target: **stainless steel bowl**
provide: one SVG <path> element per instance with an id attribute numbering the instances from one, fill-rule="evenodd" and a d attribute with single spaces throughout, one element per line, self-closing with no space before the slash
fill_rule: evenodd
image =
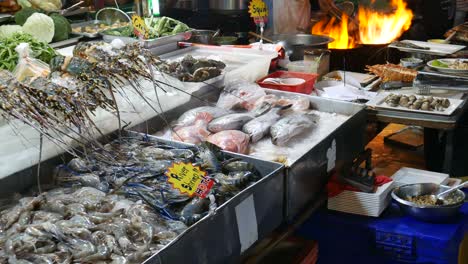
<path id="1" fill-rule="evenodd" d="M 392 197 L 398 204 L 401 210 L 406 214 L 423 221 L 430 222 L 442 222 L 450 220 L 458 214 L 460 207 L 464 204 L 465 196 L 464 192 L 459 190 L 449 195 L 449 197 L 444 197 L 445 200 L 449 198 L 456 202 L 445 205 L 418 205 L 407 200 L 404 198 L 423 195 L 434 195 L 446 190 L 450 187 L 432 183 L 421 183 L 419 184 L 410 184 L 401 186 L 394 189 L 392 193 Z"/>
<path id="2" fill-rule="evenodd" d="M 268 37 L 277 43 L 282 45 L 285 50 L 291 61 L 300 60 L 304 60 L 304 51 L 308 49 L 327 48 L 328 43 L 332 42 L 335 40 L 327 36 L 308 34 L 279 34 Z"/>
<path id="3" fill-rule="evenodd" d="M 214 35 L 216 31 L 212 30 L 194 30 L 191 37 L 188 41 L 188 42 L 206 44 L 212 44 L 213 42 L 213 35 Z"/>

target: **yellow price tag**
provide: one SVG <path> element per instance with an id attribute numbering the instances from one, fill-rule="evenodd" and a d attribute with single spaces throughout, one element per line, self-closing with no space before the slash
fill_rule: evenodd
<path id="1" fill-rule="evenodd" d="M 250 3 L 249 7 L 249 11 L 250 15 L 255 21 L 255 23 L 259 23 L 261 22 L 266 23 L 269 11 L 268 13 L 268 8 L 266 4 L 266 3 L 261 0 L 252 0 Z"/>
<path id="2" fill-rule="evenodd" d="M 202 171 L 199 166 L 194 166 L 190 163 L 175 163 L 167 170 L 166 175 L 168 177 L 168 181 L 174 188 L 179 190 L 182 193 L 187 193 L 190 197 L 194 195 L 205 198 L 214 184 L 214 181 L 206 175 L 206 172 Z"/>
<path id="3" fill-rule="evenodd" d="M 149 37 L 149 31 L 145 23 L 144 19 L 143 19 L 139 16 L 135 14 L 135 15 L 132 16 L 132 21 L 134 33 L 138 38 L 143 39 L 148 39 Z"/>

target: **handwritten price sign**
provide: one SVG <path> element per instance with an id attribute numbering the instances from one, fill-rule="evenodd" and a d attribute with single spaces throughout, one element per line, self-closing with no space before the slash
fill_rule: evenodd
<path id="1" fill-rule="evenodd" d="M 141 17 L 137 15 L 133 15 L 132 17 L 132 21 L 134 33 L 138 38 L 143 39 L 148 39 L 149 37 L 149 31 L 144 21 Z"/>
<path id="2" fill-rule="evenodd" d="M 206 177 L 206 172 L 202 171 L 199 166 L 194 166 L 189 163 L 174 163 L 172 167 L 170 167 L 166 173 L 167 178 L 168 176 L 168 181 L 174 188 L 179 190 L 182 193 L 187 193 L 190 197 L 195 195 L 204 198 L 207 196 L 214 183 L 214 181 L 207 176 Z"/>
<path id="3" fill-rule="evenodd" d="M 253 18 L 256 24 L 265 23 L 267 22 L 268 16 L 268 9 L 265 3 L 261 0 L 252 0 L 250 3 L 249 7 L 249 11 L 251 18 Z"/>

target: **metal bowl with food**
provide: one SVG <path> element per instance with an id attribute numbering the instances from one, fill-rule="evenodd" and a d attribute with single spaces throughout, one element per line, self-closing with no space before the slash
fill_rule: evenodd
<path id="1" fill-rule="evenodd" d="M 436 195 L 450 188 L 450 187 L 432 183 L 419 183 L 417 184 L 408 184 L 395 188 L 392 193 L 392 197 L 398 204 L 401 210 L 406 214 L 423 221 L 432 222 L 443 222 L 451 219 L 457 215 L 460 207 L 464 204 L 465 198 L 465 194 L 463 191 L 457 190 L 443 197 L 443 204 L 439 205 L 432 199 L 434 199 L 433 195 Z"/>

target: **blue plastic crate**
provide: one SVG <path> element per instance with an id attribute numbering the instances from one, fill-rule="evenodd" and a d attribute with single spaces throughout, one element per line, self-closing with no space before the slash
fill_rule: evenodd
<path id="1" fill-rule="evenodd" d="M 453 264 L 458 262 L 458 256 L 459 246 L 464 236 L 468 231 L 468 204 L 463 205 L 460 216 L 451 222 L 442 224 L 434 224 L 422 222 L 401 214 L 397 205 L 393 204 L 378 218 L 360 216 L 324 210 L 320 211 L 313 216 L 298 230 L 297 235 L 309 239 L 319 241 L 319 263 L 432 263 L 443 264 L 448 263 Z"/>

